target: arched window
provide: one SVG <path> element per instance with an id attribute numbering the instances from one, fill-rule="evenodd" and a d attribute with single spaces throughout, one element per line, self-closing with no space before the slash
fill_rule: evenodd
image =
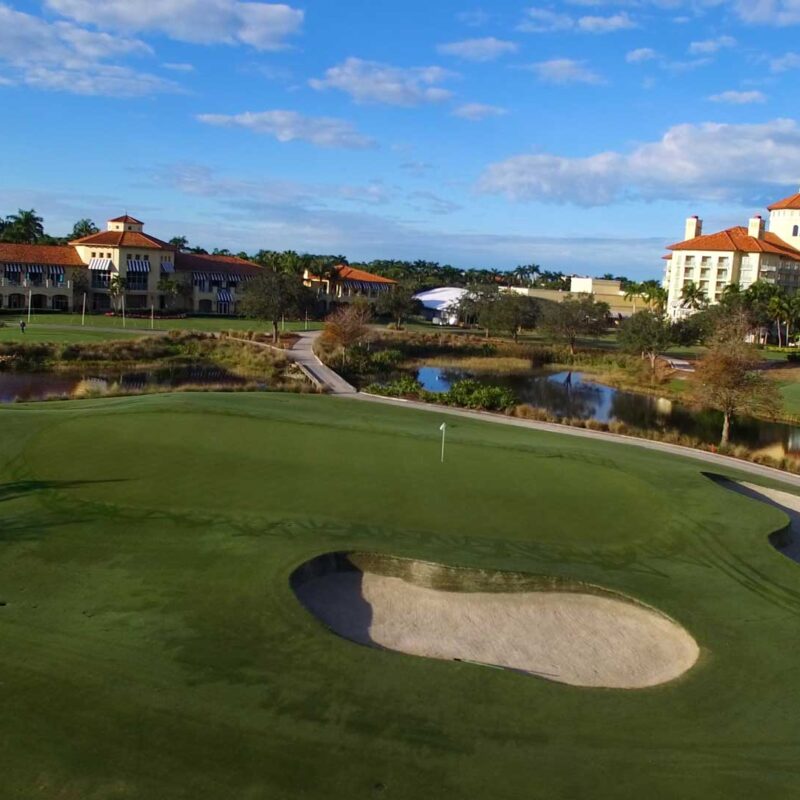
<path id="1" fill-rule="evenodd" d="M 800 226 L 796 225 L 793 228 L 792 234 L 795 238 L 796 237 L 800 234 Z"/>

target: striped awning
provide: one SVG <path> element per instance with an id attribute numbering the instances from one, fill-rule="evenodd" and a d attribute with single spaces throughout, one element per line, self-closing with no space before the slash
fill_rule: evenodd
<path id="1" fill-rule="evenodd" d="M 16 263 L 5 263 L 4 268 L 6 273 L 18 273 L 22 271 L 23 265 Z"/>
<path id="2" fill-rule="evenodd" d="M 226 276 L 220 273 L 203 273 L 195 272 L 193 275 L 193 280 L 197 283 L 201 283 L 207 281 L 216 281 L 221 282 L 226 280 Z"/>
<path id="3" fill-rule="evenodd" d="M 48 272 L 51 277 L 60 277 L 65 275 L 65 268 L 62 266 L 52 266 L 52 265 L 48 267 Z"/>
<path id="4" fill-rule="evenodd" d="M 231 291 L 224 289 L 220 289 L 218 293 L 218 302 L 225 303 L 229 303 L 233 302 L 233 297 Z"/>
<path id="5" fill-rule="evenodd" d="M 106 271 L 110 271 L 113 267 L 113 261 L 110 259 L 105 259 L 95 258 L 90 260 L 89 265 L 89 270 Z"/>
<path id="6" fill-rule="evenodd" d="M 387 291 L 391 288 L 392 284 L 388 284 L 380 282 L 372 282 L 353 280 L 346 280 L 341 283 L 344 287 L 364 292 Z"/>
<path id="7" fill-rule="evenodd" d="M 174 273 L 174 263 L 169 261 L 161 261 L 161 271 L 165 273 Z"/>
<path id="8" fill-rule="evenodd" d="M 127 273 L 150 273 L 150 265 L 149 261 L 139 260 L 128 260 L 126 263 Z"/>
<path id="9" fill-rule="evenodd" d="M 29 275 L 40 275 L 44 273 L 45 267 L 41 265 L 27 265 L 26 270 Z"/>

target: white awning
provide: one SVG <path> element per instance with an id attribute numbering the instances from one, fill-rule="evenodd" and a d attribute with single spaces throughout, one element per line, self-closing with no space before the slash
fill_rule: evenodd
<path id="1" fill-rule="evenodd" d="M 126 261 L 127 273 L 150 273 L 150 265 L 149 261 L 137 260 L 130 260 Z"/>
<path id="2" fill-rule="evenodd" d="M 90 270 L 104 271 L 108 271 L 112 270 L 113 266 L 113 261 L 110 259 L 105 259 L 95 258 L 90 260 L 89 265 Z"/>

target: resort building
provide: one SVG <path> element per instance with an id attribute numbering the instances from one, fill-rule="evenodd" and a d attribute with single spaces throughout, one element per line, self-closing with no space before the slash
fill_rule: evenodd
<path id="1" fill-rule="evenodd" d="M 236 314 L 242 286 L 261 271 L 261 267 L 237 257 L 192 254 L 179 252 L 173 246 L 146 233 L 143 222 L 127 215 L 107 221 L 107 230 L 71 242 L 63 246 L 25 245 L 0 243 L 0 309 L 25 309 L 29 304 L 36 310 L 72 310 L 82 308 L 85 295 L 87 311 L 105 311 L 123 307 L 132 311 L 169 310 L 214 314 Z"/>
<path id="2" fill-rule="evenodd" d="M 396 281 L 380 276 L 346 265 L 338 265 L 331 269 L 330 274 L 318 276 L 305 269 L 303 277 L 304 285 L 315 291 L 318 298 L 328 304 L 335 302 L 348 302 L 357 297 L 365 297 L 369 299 L 375 299 L 381 294 L 391 290 L 397 285 Z"/>
<path id="3" fill-rule="evenodd" d="M 668 247 L 672 254 L 665 257 L 666 265 L 663 285 L 668 292 L 668 312 L 671 318 L 676 319 L 692 313 L 683 300 L 684 287 L 691 283 L 701 288 L 709 305 L 719 302 L 726 285 L 737 284 L 744 290 L 758 280 L 778 285 L 792 293 L 800 289 L 800 192 L 769 206 L 769 230 L 762 216 L 755 216 L 749 220 L 748 225 L 735 227 L 711 234 L 703 235 L 702 220 L 695 216 L 689 218 L 686 223 L 684 240 Z"/>
<path id="4" fill-rule="evenodd" d="M 544 300 L 555 302 L 561 302 L 571 296 L 578 294 L 589 294 L 596 301 L 606 303 L 609 307 L 609 312 L 612 317 L 621 318 L 630 316 L 638 310 L 643 310 L 645 306 L 644 300 L 633 298 L 627 298 L 620 280 L 573 276 L 570 280 L 570 287 L 569 291 L 531 287 L 509 287 L 508 291 Z"/>

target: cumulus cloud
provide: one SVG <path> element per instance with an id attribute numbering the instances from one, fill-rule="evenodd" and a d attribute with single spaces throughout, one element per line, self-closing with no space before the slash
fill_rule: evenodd
<path id="1" fill-rule="evenodd" d="M 627 152 L 605 152 L 583 157 L 568 157 L 549 154 L 523 154 L 487 166 L 477 185 L 481 192 L 504 195 L 513 200 L 570 203 L 585 206 L 605 205 L 629 199 L 684 199 L 752 203 L 755 199 L 771 197 L 777 187 L 785 187 L 788 176 L 800 176 L 800 128 L 795 120 L 780 119 L 764 124 L 684 124 L 670 128 L 660 140 L 642 144 Z"/>
<path id="2" fill-rule="evenodd" d="M 595 15 L 575 16 L 565 13 L 543 8 L 533 7 L 525 10 L 523 21 L 517 26 L 519 31 L 535 33 L 547 33 L 563 31 L 574 31 L 595 34 L 604 34 L 637 27 L 633 19 L 625 11 L 606 16 Z"/>
<path id="3" fill-rule="evenodd" d="M 308 81 L 315 90 L 337 89 L 348 94 L 358 103 L 379 103 L 401 106 L 415 106 L 420 104 L 441 102 L 450 98 L 452 93 L 438 85 L 453 75 L 441 67 L 434 66 L 414 68 L 402 68 L 376 62 L 350 57 L 341 64 L 328 69 L 323 78 Z"/>
<path id="4" fill-rule="evenodd" d="M 626 61 L 633 64 L 651 61 L 658 58 L 658 52 L 651 48 L 639 48 L 628 52 L 626 55 Z"/>
<path id="5" fill-rule="evenodd" d="M 468 103 L 459 106 L 453 110 L 453 115 L 472 121 L 480 121 L 487 118 L 505 115 L 508 109 L 494 105 L 478 103 Z"/>
<path id="6" fill-rule="evenodd" d="M 556 84 L 582 83 L 589 84 L 599 84 L 604 82 L 601 77 L 586 66 L 585 62 L 564 58 L 558 58 L 532 64 L 528 68 L 534 72 L 542 82 Z"/>
<path id="7" fill-rule="evenodd" d="M 779 73 L 794 69 L 800 69 L 800 54 L 789 52 L 782 56 L 775 58 L 770 61 L 770 68 L 772 72 Z"/>
<path id="8" fill-rule="evenodd" d="M 260 2 L 240 2 L 236 0 L 159 0 L 155 2 L 132 2 L 128 0 L 46 0 L 47 7 L 52 11 L 78 22 L 113 30 L 161 33 L 175 40 L 205 44 L 217 43 L 246 44 L 260 50 L 277 50 L 286 46 L 286 39 L 300 30 L 304 19 L 304 12 L 284 4 L 271 4 Z"/>
<path id="9" fill-rule="evenodd" d="M 741 105 L 757 103 L 764 103 L 767 98 L 761 91 L 754 90 L 746 91 L 729 90 L 716 94 L 712 95 L 708 98 L 714 102 L 737 105 Z"/>
<path id="10" fill-rule="evenodd" d="M 327 117 L 312 117 L 303 115 L 297 112 L 284 110 L 271 110 L 262 112 L 246 112 L 234 115 L 214 114 L 200 114 L 196 119 L 206 124 L 222 127 L 247 129 L 253 132 L 272 136 L 280 142 L 304 141 L 320 147 L 331 148 L 362 149 L 375 146 L 375 141 L 359 133 L 352 124 L 343 120 Z"/>
<path id="11" fill-rule="evenodd" d="M 7 5 L 0 3 L 0 63 L 4 64 L 8 72 L 6 81 L 43 89 L 90 95 L 134 96 L 162 92 L 178 91 L 178 86 L 172 82 L 150 74 L 139 72 L 127 66 L 107 63 L 112 58 L 117 59 L 127 56 L 151 56 L 153 50 L 145 43 L 135 38 L 88 30 L 64 21 L 51 22 L 13 9 Z"/>
<path id="12" fill-rule="evenodd" d="M 800 24 L 800 0 L 736 0 L 735 5 L 736 11 L 744 21 L 753 23 L 780 26 L 788 26 Z"/>
<path id="13" fill-rule="evenodd" d="M 455 56 L 464 60 L 479 62 L 487 62 L 517 51 L 519 46 L 513 42 L 498 39 L 494 37 L 486 37 L 441 44 L 437 48 L 441 54 Z"/>
<path id="14" fill-rule="evenodd" d="M 716 53 L 721 50 L 731 48 L 737 45 L 736 39 L 730 36 L 724 35 L 718 37 L 706 40 L 692 42 L 689 46 L 689 53 L 692 55 L 708 55 Z"/>

